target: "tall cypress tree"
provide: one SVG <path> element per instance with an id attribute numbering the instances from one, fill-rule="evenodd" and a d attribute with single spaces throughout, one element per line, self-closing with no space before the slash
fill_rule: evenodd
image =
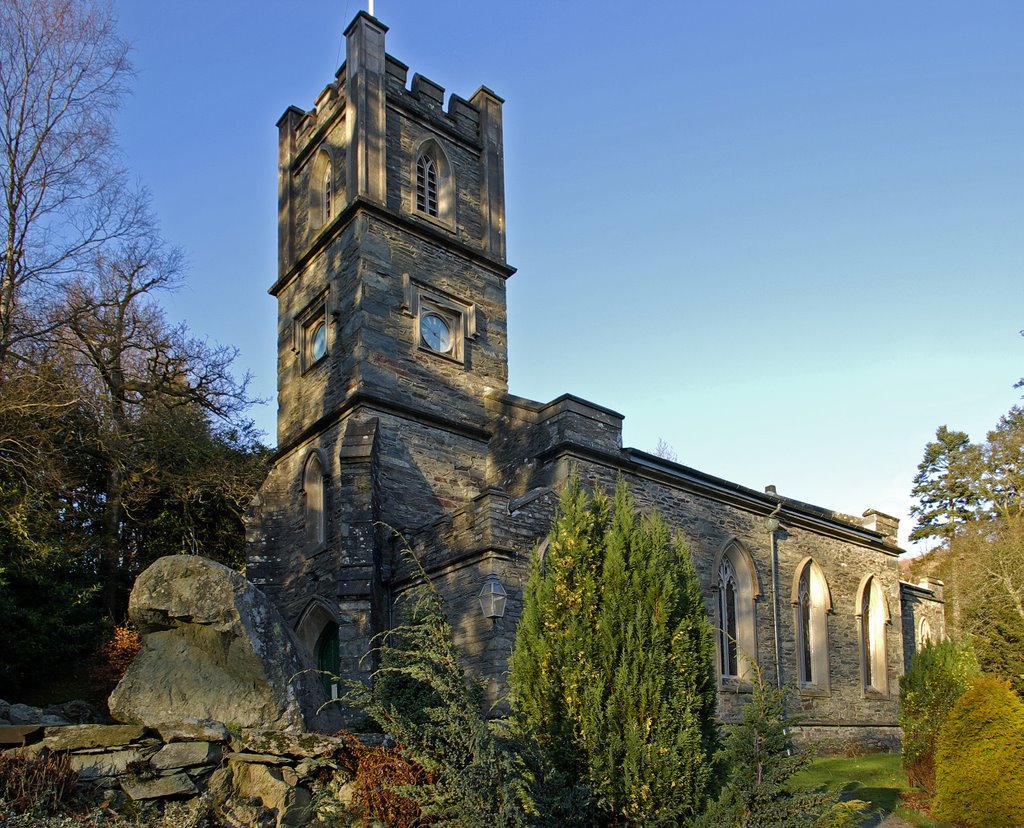
<path id="1" fill-rule="evenodd" d="M 534 561 L 512 660 L 511 683 L 516 710 L 522 721 L 536 732 L 556 768 L 590 785 L 611 825 L 674 825 L 700 811 L 710 791 L 715 735 L 713 719 L 716 697 L 712 674 L 712 633 L 693 565 L 685 546 L 672 538 L 663 520 L 640 516 L 623 483 L 618 486 L 610 516 L 608 499 L 598 493 L 591 502 L 574 478 L 565 491 L 545 555 Z"/>
<path id="2" fill-rule="evenodd" d="M 510 683 L 517 710 L 522 720 L 530 725 L 540 745 L 557 770 L 572 777 L 582 776 L 585 765 L 581 750 L 574 737 L 577 722 L 574 713 L 582 707 L 582 694 L 595 678 L 592 665 L 596 615 L 598 608 L 598 580 L 603 560 L 605 530 L 610 507 L 608 499 L 599 493 L 591 501 L 574 476 L 563 492 L 546 548 L 532 563 L 512 658 Z"/>

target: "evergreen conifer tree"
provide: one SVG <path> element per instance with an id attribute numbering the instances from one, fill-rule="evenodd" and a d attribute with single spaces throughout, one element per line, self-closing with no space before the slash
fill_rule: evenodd
<path id="1" fill-rule="evenodd" d="M 512 828 L 543 823 L 534 804 L 531 775 L 525 761 L 533 757 L 530 743 L 518 740 L 506 723 L 487 720 L 483 714 L 480 687 L 468 683 L 439 594 L 421 568 L 422 583 L 406 595 L 411 604 L 405 621 L 380 637 L 376 652 L 381 660 L 371 686 L 350 680 L 344 701 L 364 711 L 401 744 L 405 756 L 420 765 L 429 775 L 429 784 L 396 788 L 395 792 L 417 803 L 427 824 L 455 828 Z"/>
<path id="2" fill-rule="evenodd" d="M 785 691 L 768 686 L 757 666 L 751 700 L 744 706 L 742 721 L 727 727 L 727 736 L 719 758 L 727 773 L 727 779 L 720 798 L 694 824 L 694 828 L 841 828 L 860 824 L 859 815 L 869 804 L 859 800 L 840 802 L 838 791 L 792 791 L 787 783 L 806 762 L 806 756 L 793 751 L 786 729 L 784 714 Z"/>
<path id="3" fill-rule="evenodd" d="M 590 785 L 610 825 L 677 825 L 700 811 L 713 783 L 715 689 L 712 674 L 712 632 L 693 565 L 685 545 L 672 539 L 663 520 L 640 516 L 623 483 L 618 486 L 612 510 L 603 494 L 589 499 L 575 478 L 565 490 L 545 554 L 534 560 L 512 660 L 511 682 L 514 706 L 521 721 L 535 732 L 555 768 Z"/>
<path id="4" fill-rule="evenodd" d="M 558 514 L 549 534 L 547 547 L 534 559 L 530 572 L 510 666 L 510 684 L 519 719 L 532 729 L 540 746 L 558 771 L 573 777 L 583 777 L 586 764 L 574 735 L 584 690 L 594 682 L 593 653 L 598 605 L 598 581 L 603 561 L 605 528 L 610 509 L 608 499 L 600 492 L 591 500 L 574 477 L 562 493 Z"/>
<path id="5" fill-rule="evenodd" d="M 980 500 L 976 482 L 979 474 L 979 452 L 977 446 L 972 445 L 967 434 L 940 426 L 936 432 L 936 439 L 926 445 L 923 459 L 919 465 L 911 495 L 917 500 L 909 512 L 918 520 L 910 535 L 911 541 L 935 537 L 951 542 L 957 527 L 969 519 Z"/>

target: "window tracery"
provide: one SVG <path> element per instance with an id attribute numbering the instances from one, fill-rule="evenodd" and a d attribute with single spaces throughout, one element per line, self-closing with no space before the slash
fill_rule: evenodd
<path id="1" fill-rule="evenodd" d="M 332 217 L 333 203 L 333 174 L 332 165 L 328 162 L 323 178 L 322 186 L 323 198 L 323 224 L 328 223 Z"/>
<path id="2" fill-rule="evenodd" d="M 737 540 L 731 540 L 716 557 L 716 568 L 712 570 L 716 574 L 718 668 L 721 682 L 730 683 L 749 679 L 752 665 L 757 658 L 756 635 L 756 599 L 759 594 L 756 570 L 748 552 Z"/>
<path id="3" fill-rule="evenodd" d="M 723 558 L 719 571 L 719 610 L 721 622 L 720 631 L 720 670 L 723 678 L 739 676 L 737 645 L 736 577 L 729 558 Z"/>
<path id="4" fill-rule="evenodd" d="M 421 154 L 417 160 L 416 193 L 416 204 L 417 210 L 433 217 L 439 217 L 438 178 L 437 165 L 434 160 L 425 154 Z"/>
<path id="5" fill-rule="evenodd" d="M 440 141 L 432 136 L 423 141 L 411 156 L 409 209 L 420 217 L 428 218 L 452 231 L 456 230 L 456 192 L 454 167 Z"/>

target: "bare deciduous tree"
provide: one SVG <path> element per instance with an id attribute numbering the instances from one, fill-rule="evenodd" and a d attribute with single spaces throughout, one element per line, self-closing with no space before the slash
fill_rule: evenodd
<path id="1" fill-rule="evenodd" d="M 36 681 L 71 654 L 84 655 L 101 631 L 94 615 L 122 618 L 132 579 L 142 566 L 163 554 L 190 551 L 237 563 L 243 541 L 241 514 L 263 476 L 263 450 L 252 423 L 244 419 L 247 378 L 236 380 L 230 371 L 236 350 L 210 344 L 167 320 L 158 302 L 160 290 L 176 287 L 183 266 L 181 253 L 163 242 L 144 192 L 127 186 L 114 135 L 113 118 L 131 77 L 127 44 L 117 35 L 109 0 L 0 0 L 0 229 L 5 234 L 0 246 L 0 600 L 6 625 L 0 632 L 1 680 Z"/>
<path id="2" fill-rule="evenodd" d="M 100 571 L 108 591 L 108 609 L 113 612 L 123 597 L 117 594 L 130 563 L 123 532 L 126 505 L 131 499 L 130 483 L 140 444 L 159 442 L 174 431 L 170 426 L 176 409 L 188 408 L 229 421 L 252 403 L 246 394 L 249 377 L 236 381 L 231 369 L 236 349 L 212 345 L 191 336 L 184 325 L 172 326 L 156 302 L 156 293 L 175 286 L 183 265 L 180 251 L 163 243 L 155 226 L 143 221 L 139 234 L 116 245 L 108 245 L 108 254 L 95 258 L 95 270 L 76 282 L 68 292 L 67 309 L 59 314 L 68 320 L 65 341 L 68 352 L 76 355 L 74 367 L 81 393 L 80 406 L 91 411 L 89 419 L 94 425 L 94 453 L 105 477 L 104 529 L 100 552 Z"/>
<path id="3" fill-rule="evenodd" d="M 663 438 L 659 437 L 653 453 L 656 456 L 672 462 L 678 462 L 678 456 L 673 447 L 666 441 Z"/>
<path id="4" fill-rule="evenodd" d="M 127 43 L 117 36 L 112 12 L 106 4 L 68 0 L 1 0 L 0 5 L 0 186 L 3 190 L 3 255 L 0 267 L 0 365 L 54 324 L 53 309 L 60 302 L 62 288 L 105 243 L 130 232 L 144 211 L 143 199 L 128 190 L 119 162 L 112 121 L 131 75 Z"/>

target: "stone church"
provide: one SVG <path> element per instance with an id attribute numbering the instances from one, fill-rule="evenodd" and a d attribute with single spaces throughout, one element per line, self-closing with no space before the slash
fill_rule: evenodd
<path id="1" fill-rule="evenodd" d="M 749 686 L 750 660 L 755 659 L 772 680 L 793 689 L 807 731 L 874 741 L 896 738 L 898 679 L 920 641 L 943 634 L 942 583 L 901 584 L 897 567 L 897 520 L 870 508 L 859 519 L 766 491 L 757 491 L 621 444 L 622 414 L 567 393 L 546 404 L 515 396 L 507 388 L 506 282 L 515 272 L 506 260 L 501 98 L 484 86 L 467 99 L 446 91 L 385 52 L 386 25 L 360 12 L 346 30 L 346 61 L 309 110 L 289 107 L 279 121 L 279 276 L 268 292 L 278 300 L 278 450 L 249 517 L 248 576 L 274 601 L 322 666 L 340 675 L 365 675 L 371 637 L 391 624 L 397 601 L 418 577 L 400 552 L 407 542 L 442 593 L 468 667 L 500 699 L 530 559 L 542 551 L 561 487 L 575 469 L 586 486 L 610 490 L 621 477 L 642 509 L 654 508 L 686 538 L 701 578 L 708 612 L 718 632 L 717 670 L 722 716 L 733 714 Z"/>

